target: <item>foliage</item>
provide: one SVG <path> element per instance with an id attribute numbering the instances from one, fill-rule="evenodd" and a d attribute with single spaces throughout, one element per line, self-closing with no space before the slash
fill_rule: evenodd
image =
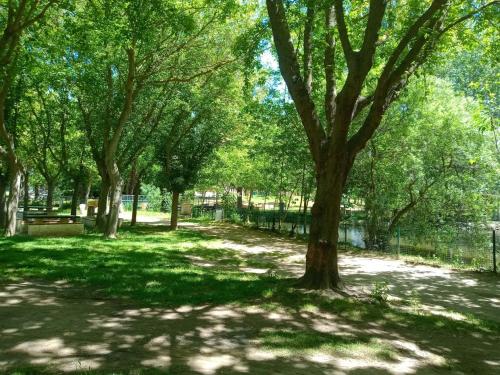
<path id="1" fill-rule="evenodd" d="M 376 282 L 374 285 L 370 295 L 373 301 L 384 304 L 385 303 L 387 303 L 388 295 L 388 285 L 386 282 L 380 281 L 382 282 Z"/>
<path id="2" fill-rule="evenodd" d="M 455 93 L 447 82 L 431 77 L 427 77 L 413 83 L 408 91 L 390 110 L 369 147 L 360 157 L 355 166 L 349 184 L 350 195 L 364 199 L 367 217 L 368 241 L 370 246 L 383 246 L 398 225 L 411 229 L 414 235 L 423 237 L 428 241 L 436 235 L 449 231 L 455 237 L 457 229 L 469 229 L 476 228 L 490 220 L 493 209 L 497 165 L 491 133 L 482 131 L 485 120 L 481 115 L 479 106 L 472 100 Z"/>
<path id="3" fill-rule="evenodd" d="M 159 212 L 162 208 L 162 204 L 165 204 L 164 201 L 170 199 L 170 197 L 162 193 L 161 189 L 153 185 L 147 184 L 143 184 L 141 187 L 143 196 L 145 195 L 148 203 L 147 210 L 152 211 Z M 170 206 L 167 202 L 166 206 Z"/>

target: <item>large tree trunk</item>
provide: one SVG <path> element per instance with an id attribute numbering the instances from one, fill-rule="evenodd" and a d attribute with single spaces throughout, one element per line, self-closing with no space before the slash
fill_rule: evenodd
<path id="1" fill-rule="evenodd" d="M 137 220 L 138 200 L 139 195 L 140 191 L 140 181 L 137 181 L 134 186 L 133 191 L 133 202 L 132 209 L 131 226 L 133 226 L 136 224 Z"/>
<path id="2" fill-rule="evenodd" d="M 46 205 L 46 209 L 48 213 L 52 212 L 53 208 L 53 201 L 55 186 L 55 182 L 51 180 L 47 180 L 47 194 Z"/>
<path id="3" fill-rule="evenodd" d="M 108 176 L 104 173 L 101 177 L 101 183 L 99 196 L 98 203 L 98 209 L 97 213 L 96 222 L 97 227 L 100 231 L 104 232 L 106 224 L 106 219 L 108 203 L 108 197 L 110 190 L 110 182 Z"/>
<path id="4" fill-rule="evenodd" d="M 315 199 L 312 209 L 312 220 L 307 253 L 306 258 L 306 271 L 300 281 L 301 286 L 311 289 L 338 289 L 341 287 L 338 266 L 338 253 L 337 249 L 338 237 L 338 231 L 341 215 L 341 199 L 345 181 L 346 169 L 342 164 L 332 160 L 332 163 L 328 163 L 318 175 L 317 182 L 317 187 Z"/>
<path id="5" fill-rule="evenodd" d="M 21 185 L 21 175 L 22 177 L 21 167 L 16 163 L 12 163 L 9 167 L 9 196 L 7 200 L 6 209 L 6 223 L 4 233 L 8 237 L 16 235 L 17 212 L 20 195 Z"/>
<path id="6" fill-rule="evenodd" d="M 176 230 L 178 225 L 178 214 L 179 196 L 179 192 L 174 191 L 172 194 L 172 201 L 171 218 L 171 222 L 170 226 L 172 230 Z"/>
<path id="7" fill-rule="evenodd" d="M 115 164 L 110 172 L 110 190 L 111 194 L 110 201 L 110 208 L 107 221 L 105 233 L 105 237 L 111 239 L 115 239 L 117 236 L 120 208 L 122 195 L 123 185 L 123 180 L 116 165 Z"/>

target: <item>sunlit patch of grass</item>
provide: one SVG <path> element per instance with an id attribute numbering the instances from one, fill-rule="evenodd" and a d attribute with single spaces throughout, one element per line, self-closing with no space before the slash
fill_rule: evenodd
<path id="1" fill-rule="evenodd" d="M 86 287 L 92 287 L 110 296 L 132 298 L 139 302 L 159 304 L 167 306 L 190 303 L 222 303 L 240 300 L 260 298 L 263 291 L 268 289 L 276 280 L 263 276 L 241 272 L 236 267 L 205 267 L 194 265 L 187 255 L 196 255 L 202 258 L 209 258 L 213 255 L 206 246 L 214 237 L 187 230 L 169 231 L 162 227 L 152 227 L 140 226 L 135 229 L 126 229 L 121 231 L 119 240 L 107 241 L 97 234 L 66 238 L 40 238 L 18 237 L 0 239 L 0 278 L 6 279 L 39 278 L 50 280 L 65 280 Z M 236 257 L 229 251 L 225 251 L 227 258 Z M 186 242 L 193 244 L 188 248 L 182 245 Z"/>
<path id="2" fill-rule="evenodd" d="M 394 361 L 398 354 L 397 349 L 379 340 L 373 339 L 367 336 L 357 336 L 337 335 L 333 333 L 328 333 L 313 331 L 282 330 L 268 330 L 264 332 L 261 337 L 261 343 L 263 348 L 284 356 L 319 354 L 319 353 L 339 357 L 377 358 L 386 361 Z"/>
<path id="3" fill-rule="evenodd" d="M 300 307 L 300 310 L 306 312 L 311 312 L 315 313 L 319 311 L 318 307 L 317 306 L 310 303 L 306 303 Z"/>

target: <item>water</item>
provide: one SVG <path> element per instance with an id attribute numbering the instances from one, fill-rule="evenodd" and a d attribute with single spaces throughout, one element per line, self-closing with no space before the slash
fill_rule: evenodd
<path id="1" fill-rule="evenodd" d="M 492 267 L 492 246 L 489 240 L 491 236 L 490 232 L 486 231 L 476 238 L 470 238 L 465 235 L 458 235 L 450 241 L 441 241 L 432 243 L 424 241 L 416 241 L 403 235 L 399 238 L 399 246 L 397 237 L 391 237 L 388 248 L 384 251 L 428 258 L 438 258 L 447 262 L 468 265 L 474 265 L 478 268 L 484 268 L 488 269 Z M 339 242 L 346 243 L 365 250 L 366 246 L 364 239 L 365 237 L 365 228 L 361 225 L 357 224 L 348 224 L 347 226 L 341 225 L 338 230 L 339 238 Z M 292 223 L 281 223 L 281 231 L 290 231 L 292 228 Z M 304 225 L 298 225 L 295 229 L 296 234 L 304 234 Z M 309 225 L 307 225 L 305 230 L 309 233 Z M 270 229 L 271 224 L 267 222 L 267 225 Z M 278 222 L 275 227 L 278 228 Z"/>

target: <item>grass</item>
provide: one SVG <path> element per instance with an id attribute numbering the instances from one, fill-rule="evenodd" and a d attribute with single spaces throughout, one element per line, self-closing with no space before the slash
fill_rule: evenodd
<path id="1" fill-rule="evenodd" d="M 189 257 L 195 255 L 210 258 L 214 256 L 214 251 L 203 247 L 211 238 L 196 232 L 180 230 L 172 233 L 164 228 L 141 227 L 137 229 L 123 229 L 118 241 L 106 241 L 96 234 L 70 238 L 43 238 L 15 237 L 11 239 L 0 239 L 0 277 L 5 279 L 36 278 L 51 280 L 65 280 L 78 285 L 94 288 L 106 296 L 112 297 L 131 298 L 141 303 L 168 306 L 176 306 L 186 304 L 215 303 L 224 303 L 258 297 L 275 283 L 274 279 L 249 274 L 225 267 L 215 268 L 196 266 Z M 227 254 L 225 260 L 230 264 L 235 264 L 238 259 Z"/>
<path id="2" fill-rule="evenodd" d="M 168 212 L 161 212 L 157 211 L 143 210 L 139 209 L 137 212 L 137 216 L 154 217 L 163 219 L 167 219 L 170 218 L 170 213 Z M 125 210 L 125 212 L 132 213 L 132 210 Z"/>
<path id="3" fill-rule="evenodd" d="M 284 356 L 302 355 L 307 354 L 313 355 L 319 351 L 325 354 L 337 357 L 344 357 L 351 356 L 354 352 L 357 357 L 379 358 L 385 360 L 394 360 L 399 352 L 394 348 L 376 339 L 365 336 L 361 337 L 345 336 L 341 336 L 328 333 L 287 330 L 269 331 L 263 333 L 263 342 L 265 347 L 278 354 Z"/>
<path id="4" fill-rule="evenodd" d="M 320 293 L 307 293 L 293 288 L 292 281 L 275 273 L 261 274 L 244 273 L 240 267 L 279 268 L 279 264 L 270 263 L 257 255 L 242 256 L 240 252 L 212 247 L 217 238 L 190 230 L 169 231 L 165 226 L 139 226 L 134 229 L 124 226 L 117 241 L 106 241 L 98 233 L 70 238 L 36 238 L 24 237 L 0 238 L 0 281 L 35 279 L 50 281 L 65 280 L 78 287 L 88 288 L 91 293 L 100 297 L 124 299 L 137 305 L 169 307 L 188 305 L 219 305 L 258 306 L 266 311 L 283 311 L 305 321 L 313 321 L 323 314 L 333 314 L 336 320 L 360 328 L 354 335 L 341 335 L 336 332 L 322 333 L 307 326 L 297 327 L 279 325 L 255 333 L 263 348 L 285 357 L 304 356 L 319 352 L 341 357 L 350 355 L 392 362 L 398 355 L 399 349 L 386 344 L 366 331 L 372 323 L 384 330 L 425 340 L 430 332 L 434 335 L 461 337 L 472 335 L 488 337 L 500 335 L 500 324 L 472 316 L 457 321 L 448 317 L 401 310 L 388 305 L 346 298 L 336 298 Z M 23 374 L 44 372 L 19 369 L 17 373 Z"/>
<path id="5" fill-rule="evenodd" d="M 26 278 L 41 279 L 50 281 L 63 280 L 82 287 L 88 287 L 105 297 L 133 299 L 137 303 L 149 305 L 178 306 L 189 304 L 220 304 L 231 303 L 252 304 L 263 299 L 268 303 L 273 303 L 292 309 L 306 309 L 315 306 L 341 314 L 347 309 L 352 319 L 380 319 L 386 311 L 391 311 L 391 319 L 411 317 L 405 312 L 397 312 L 389 307 L 376 306 L 348 299 L 330 299 L 316 294 L 302 293 L 292 287 L 291 281 L 274 272 L 259 274 L 243 272 L 240 267 L 251 267 L 275 269 L 280 266 L 255 255 L 242 256 L 238 251 L 214 248 L 210 244 L 220 239 L 198 232 L 184 229 L 173 232 L 162 226 L 138 226 L 133 228 L 124 226 L 117 241 L 105 240 L 98 234 L 89 234 L 77 237 L 55 238 L 38 238 L 18 236 L 11 238 L 0 238 L 0 280 L 21 280 Z M 432 318 L 416 314 L 414 323 L 423 323 L 435 327 L 441 317 Z M 466 324 L 478 328 L 499 328 L 479 319 L 471 319 Z M 445 323 L 462 329 L 464 323 L 451 321 Z"/>

